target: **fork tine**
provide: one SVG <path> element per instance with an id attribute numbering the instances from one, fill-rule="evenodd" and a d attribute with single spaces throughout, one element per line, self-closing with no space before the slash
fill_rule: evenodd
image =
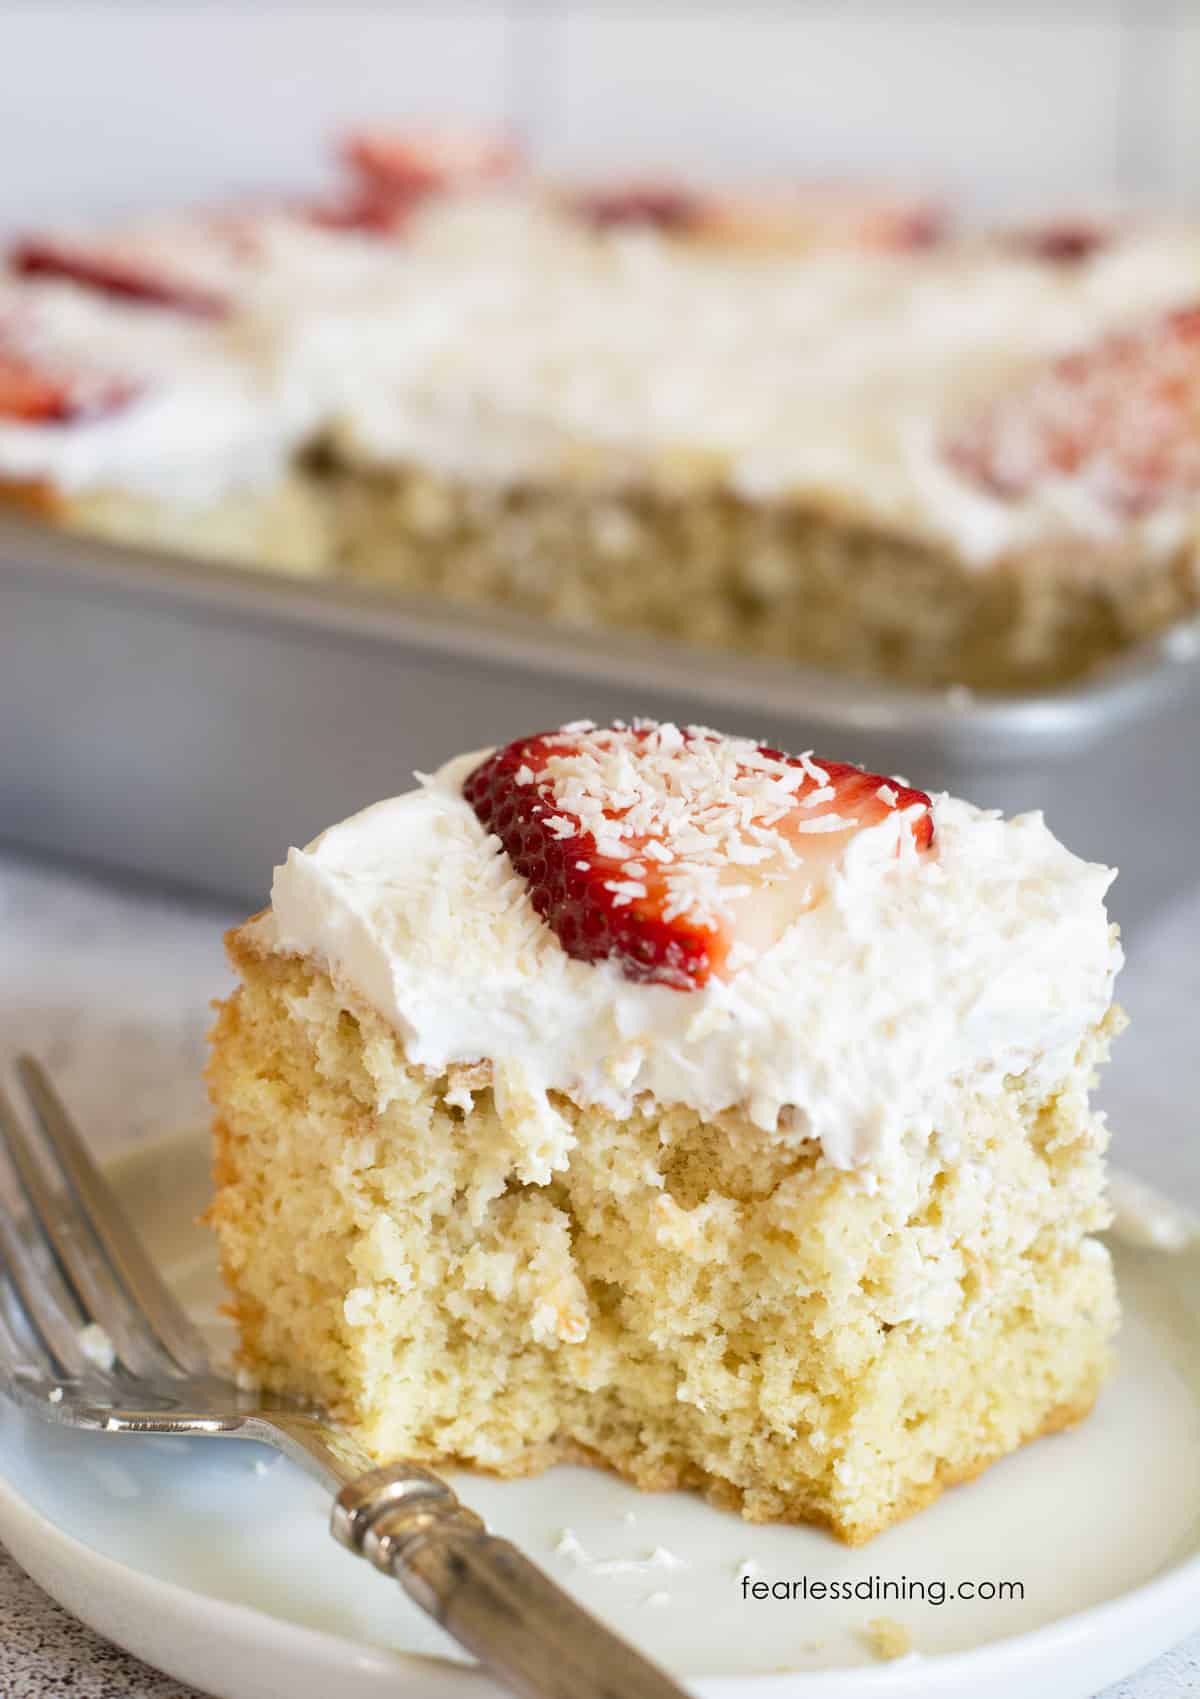
<path id="1" fill-rule="evenodd" d="M 157 1272 L 111 1190 L 90 1157 L 80 1135 L 40 1064 L 30 1056 L 19 1057 L 16 1068 L 41 1128 L 73 1190 L 82 1211 L 130 1297 L 158 1339 L 184 1371 L 195 1374 L 209 1373 L 208 1349 L 202 1337 Z"/>
<path id="2" fill-rule="evenodd" d="M 73 1200 L 74 1195 L 67 1187 L 51 1188 L 6 1094 L 0 1089 L 0 1139 L 7 1148 L 35 1220 L 76 1297 L 86 1320 L 96 1322 L 112 1339 L 122 1364 L 134 1374 L 148 1376 L 174 1370 L 143 1319 L 110 1271 L 103 1254 Z"/>
<path id="3" fill-rule="evenodd" d="M 54 1374 L 53 1366 L 45 1347 L 33 1335 L 27 1326 L 18 1333 L 11 1323 L 7 1309 L 4 1277 L 0 1274 L 0 1373 L 15 1378 L 52 1378 Z"/>
<path id="4" fill-rule="evenodd" d="M 56 1373 L 55 1366 L 48 1350 L 28 1320 L 12 1282 L 7 1276 L 5 1263 L 0 1258 L 0 1342 L 11 1364 L 24 1365 L 27 1372 L 53 1377 Z"/>
<path id="5" fill-rule="evenodd" d="M 15 1315 L 16 1300 L 0 1267 L 0 1387 L 7 1386 L 10 1396 L 44 1397 L 51 1406 L 62 1401 L 61 1377 L 46 1347 L 27 1324 L 18 1324 Z"/>
<path id="6" fill-rule="evenodd" d="M 0 1269 L 7 1275 L 10 1289 L 26 1326 L 44 1345 L 61 1373 L 75 1375 L 84 1374 L 90 1365 L 78 1338 L 82 1320 L 70 1313 L 70 1299 L 60 1279 L 54 1280 L 40 1271 L 7 1213 L 0 1208 Z"/>

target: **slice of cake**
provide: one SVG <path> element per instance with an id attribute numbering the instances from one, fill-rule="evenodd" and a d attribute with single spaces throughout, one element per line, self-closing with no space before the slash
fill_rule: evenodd
<path id="1" fill-rule="evenodd" d="M 1092 1232 L 1105 1224 L 1103 1119 L 1087 1104 L 1092 1072 L 1119 1020 L 1110 1000 L 1121 953 L 1103 904 L 1112 873 L 1071 856 L 1035 813 L 1010 820 L 857 768 L 694 728 L 640 722 L 603 728 L 584 723 L 453 761 L 418 786 L 335 827 L 276 871 L 272 907 L 229 937 L 241 985 L 219 1011 L 210 1076 L 216 1115 L 216 1228 L 247 1367 L 266 1386 L 312 1397 L 354 1428 L 369 1450 L 522 1474 L 567 1458 L 607 1464 L 644 1488 L 695 1487 L 750 1518 L 820 1522 L 859 1542 L 1023 1442 L 1081 1418 L 1105 1377 L 1117 1312 L 1110 1260 Z"/>

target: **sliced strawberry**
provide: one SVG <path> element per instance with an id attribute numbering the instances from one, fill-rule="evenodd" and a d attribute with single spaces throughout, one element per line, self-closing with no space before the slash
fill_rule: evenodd
<path id="1" fill-rule="evenodd" d="M 705 233 L 734 243 L 827 250 L 842 249 L 870 252 L 904 252 L 932 246 L 946 233 L 945 210 L 929 202 L 847 185 L 812 183 L 774 194 L 715 197 L 704 221 Z"/>
<path id="2" fill-rule="evenodd" d="M 410 131 L 405 130 L 371 129 L 348 136 L 341 149 L 345 161 L 380 194 L 403 199 L 466 188 L 505 178 L 515 172 L 521 163 L 520 151 L 511 139 L 481 130 L 437 127 Z"/>
<path id="3" fill-rule="evenodd" d="M 628 978 L 688 991 L 736 970 L 735 947 L 768 948 L 787 924 L 807 907 L 856 832 L 904 812 L 894 854 L 906 833 L 915 852 L 929 849 L 934 832 L 930 796 L 849 765 L 790 756 L 769 747 L 706 730 L 639 722 L 602 728 L 584 725 L 522 739 L 495 752 L 469 775 L 462 790 L 483 825 L 496 835 L 529 889 L 531 902 L 571 957 L 592 963 L 610 957 Z"/>
<path id="4" fill-rule="evenodd" d="M 113 297 L 162 307 L 196 317 L 211 318 L 225 316 L 230 303 L 218 293 L 170 275 L 135 258 L 106 248 L 45 238 L 29 238 L 11 248 L 8 257 L 9 268 L 19 275 L 56 277 Z"/>
<path id="5" fill-rule="evenodd" d="M 0 418 L 30 422 L 60 422 L 68 416 L 68 394 L 64 385 L 39 371 L 32 365 L 16 356 L 0 351 Z"/>
<path id="6" fill-rule="evenodd" d="M 309 203 L 297 209 L 300 216 L 308 222 L 326 230 L 385 236 L 399 233 L 404 227 L 415 202 L 380 194 L 368 187 L 344 195 L 318 202 Z"/>
<path id="7" fill-rule="evenodd" d="M 580 191 L 567 198 L 568 210 L 598 230 L 637 225 L 674 234 L 683 234 L 698 227 L 703 221 L 706 203 L 703 197 L 683 186 L 647 182 Z"/>
<path id="8" fill-rule="evenodd" d="M 86 376 L 82 374 L 63 375 L 19 352 L 0 348 L 0 419 L 33 424 L 70 424 L 120 411 L 136 394 L 136 386 L 115 379 Z"/>
<path id="9" fill-rule="evenodd" d="M 858 224 L 857 246 L 896 252 L 918 250 L 935 246 L 945 239 L 951 222 L 945 208 L 932 204 L 911 204 L 907 206 L 897 203 L 888 208 L 879 205 Z"/>
<path id="10" fill-rule="evenodd" d="M 1132 331 L 1111 335 L 1098 343 L 1054 360 L 1021 386 L 996 400 L 952 435 L 944 447 L 948 460 L 961 473 L 1005 499 L 1020 498 L 1051 478 L 1073 478 L 1089 486 L 1104 503 L 1120 514 L 1134 518 L 1169 500 L 1200 494 L 1200 308 L 1200 304 L 1161 315 Z"/>
<path id="11" fill-rule="evenodd" d="M 598 229 L 641 225 L 678 237 L 693 237 L 744 248 L 846 248 L 880 251 L 900 251 L 928 246 L 943 235 L 946 220 L 941 209 L 923 201 L 835 185 L 810 184 L 775 191 L 702 192 L 684 185 L 647 181 L 577 192 L 566 199 L 566 209 Z"/>
<path id="12" fill-rule="evenodd" d="M 1114 231 L 1097 221 L 1081 218 L 1063 218 L 1040 224 L 1004 231 L 1000 240 L 1014 251 L 1052 264 L 1067 265 L 1079 264 L 1110 245 L 1114 239 Z"/>

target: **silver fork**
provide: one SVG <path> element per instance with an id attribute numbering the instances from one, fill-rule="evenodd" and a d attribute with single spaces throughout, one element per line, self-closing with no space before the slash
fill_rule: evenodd
<path id="1" fill-rule="evenodd" d="M 35 1415 L 69 1426 L 115 1434 L 195 1435 L 260 1440 L 280 1450 L 335 1493 L 330 1529 L 337 1541 L 401 1582 L 406 1592 L 501 1683 L 532 1699 L 686 1699 L 680 1687 L 573 1601 L 512 1544 L 493 1535 L 434 1472 L 409 1462 L 375 1468 L 353 1440 L 300 1407 L 252 1396 L 213 1370 L 205 1341 L 154 1267 L 39 1063 L 23 1056 L 16 1069 L 32 1112 L 24 1124 L 0 1090 L 0 1131 L 28 1207 L 20 1220 L 0 1207 L 0 1388 Z"/>

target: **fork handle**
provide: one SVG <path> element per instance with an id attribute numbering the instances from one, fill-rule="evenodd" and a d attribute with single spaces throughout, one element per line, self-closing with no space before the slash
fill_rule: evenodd
<path id="1" fill-rule="evenodd" d="M 399 1581 L 411 1598 L 477 1659 L 498 1682 L 527 1699 L 687 1699 L 682 1688 L 579 1605 L 509 1542 L 489 1533 L 480 1518 L 463 1506 L 445 1482 L 417 1465 L 401 1464 L 368 1472 L 342 1490 L 334 1506 L 331 1527 L 335 1539 Z"/>

